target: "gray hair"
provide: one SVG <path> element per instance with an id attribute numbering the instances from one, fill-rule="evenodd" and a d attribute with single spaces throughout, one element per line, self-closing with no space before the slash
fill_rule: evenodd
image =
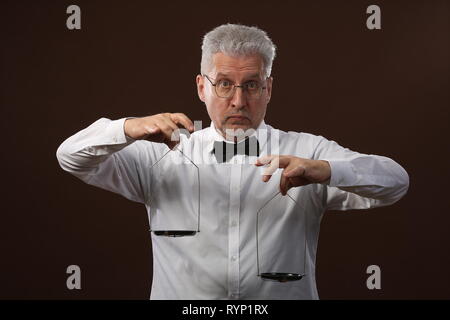
<path id="1" fill-rule="evenodd" d="M 256 27 L 251 27 L 238 24 L 225 24 L 215 28 L 204 36 L 202 46 L 201 73 L 206 74 L 212 67 L 213 54 L 220 52 L 232 56 L 246 56 L 254 54 L 259 54 L 263 59 L 265 71 L 265 76 L 269 77 L 271 73 L 272 64 L 276 54 L 276 47 L 272 41 L 264 31 Z"/>

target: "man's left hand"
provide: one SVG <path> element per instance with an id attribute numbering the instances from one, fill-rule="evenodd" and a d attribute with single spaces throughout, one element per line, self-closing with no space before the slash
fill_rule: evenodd
<path id="1" fill-rule="evenodd" d="M 280 192 L 285 196 L 288 190 L 293 187 L 301 186 L 313 183 L 322 183 L 331 178 L 331 169 L 328 161 L 322 160 L 314 160 L 285 155 L 270 155 L 259 158 L 255 164 L 257 166 L 270 165 L 265 169 L 262 180 L 265 182 L 269 181 L 273 173 L 279 168 L 284 168 L 280 181 Z"/>

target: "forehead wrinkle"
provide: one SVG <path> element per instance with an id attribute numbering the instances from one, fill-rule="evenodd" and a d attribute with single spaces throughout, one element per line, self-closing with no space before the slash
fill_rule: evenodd
<path id="1" fill-rule="evenodd" d="M 261 66 L 252 64 L 252 65 L 237 66 L 230 63 L 217 63 L 215 67 L 216 70 L 222 69 L 224 70 L 220 70 L 219 72 L 227 74 L 231 72 L 235 72 L 235 71 L 239 72 L 252 71 L 254 70 L 260 72 Z"/>
<path id="2" fill-rule="evenodd" d="M 246 79 L 250 79 L 255 78 L 259 79 L 263 77 L 263 70 L 259 70 L 253 66 L 238 68 L 236 68 L 241 70 L 229 70 L 229 68 L 226 68 L 222 69 L 220 65 L 217 65 L 213 70 L 215 73 L 215 78 L 221 77 L 221 76 L 229 78 Z M 235 68 L 230 68 L 233 69 Z"/>
<path id="3" fill-rule="evenodd" d="M 213 56 L 213 70 L 217 77 L 220 74 L 228 77 L 235 74 L 239 77 L 245 78 L 256 77 L 260 78 L 264 73 L 264 65 L 261 58 L 256 55 L 243 57 L 243 59 L 241 59 L 231 56 L 219 52 Z"/>

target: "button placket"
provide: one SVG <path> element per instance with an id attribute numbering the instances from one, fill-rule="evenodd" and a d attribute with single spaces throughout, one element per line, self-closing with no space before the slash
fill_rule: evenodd
<path id="1" fill-rule="evenodd" d="M 229 279 L 228 287 L 229 293 L 231 297 L 238 298 L 239 286 L 239 224 L 238 224 L 240 212 L 240 193 L 241 171 L 241 165 L 231 164 L 230 191 L 229 223 L 228 251 L 229 255 L 228 272 L 228 281 Z"/>

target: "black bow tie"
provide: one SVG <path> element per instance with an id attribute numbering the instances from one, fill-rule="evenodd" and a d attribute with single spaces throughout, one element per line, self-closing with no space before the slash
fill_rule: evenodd
<path id="1" fill-rule="evenodd" d="M 247 137 L 245 140 L 238 143 L 232 143 L 224 141 L 214 141 L 214 147 L 213 151 L 218 163 L 228 162 L 232 158 L 236 155 L 239 154 L 253 156 L 259 156 L 259 143 L 256 137 L 252 136 L 253 137 Z"/>

